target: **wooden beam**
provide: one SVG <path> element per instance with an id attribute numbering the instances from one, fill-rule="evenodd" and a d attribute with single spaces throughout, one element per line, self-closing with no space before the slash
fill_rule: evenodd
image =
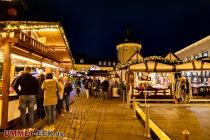
<path id="1" fill-rule="evenodd" d="M 3 73 L 2 90 L 2 110 L 1 114 L 2 112 L 1 124 L 1 128 L 6 129 L 8 126 L 8 107 L 9 95 L 10 81 L 10 77 L 11 61 L 11 56 L 10 58 L 11 52 L 11 43 L 7 42 L 8 43 L 5 43 L 3 47 L 4 49 L 4 56 L 3 69 Z"/>

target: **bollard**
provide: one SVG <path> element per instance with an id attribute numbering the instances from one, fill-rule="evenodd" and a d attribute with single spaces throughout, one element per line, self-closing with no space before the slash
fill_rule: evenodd
<path id="1" fill-rule="evenodd" d="M 187 130 L 185 130 L 182 132 L 183 136 L 183 140 L 189 140 L 189 131 Z"/>
<path id="2" fill-rule="evenodd" d="M 145 105 L 145 130 L 144 137 L 147 138 L 151 138 L 150 132 L 149 119 L 150 115 L 149 117 L 149 108 L 150 106 L 149 105 Z"/>
<path id="3" fill-rule="evenodd" d="M 133 110 L 135 114 L 135 97 L 133 97 Z"/>

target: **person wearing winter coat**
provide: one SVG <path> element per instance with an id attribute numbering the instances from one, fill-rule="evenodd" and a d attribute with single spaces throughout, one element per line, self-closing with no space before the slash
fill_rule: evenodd
<path id="1" fill-rule="evenodd" d="M 43 107 L 44 97 L 44 92 L 41 86 L 42 86 L 43 83 L 45 79 L 45 76 L 43 70 L 40 69 L 38 72 L 37 80 L 39 85 L 39 88 L 37 96 L 37 108 L 38 118 L 40 119 L 44 119 L 45 115 L 44 106 Z"/>
<path id="2" fill-rule="evenodd" d="M 70 82 L 68 77 L 66 75 L 63 79 L 64 85 L 64 93 L 63 98 L 65 102 L 66 106 L 66 112 L 69 112 L 70 100 L 70 92 L 73 90 L 72 85 Z"/>
<path id="3" fill-rule="evenodd" d="M 27 66 L 24 69 L 24 71 L 17 79 L 15 83 L 14 88 L 15 91 L 19 97 L 19 101 L 20 105 L 19 107 L 20 113 L 20 117 L 21 127 L 24 129 L 26 129 L 26 109 L 28 106 L 29 118 L 29 122 L 28 126 L 30 131 L 30 129 L 33 130 L 34 128 L 34 107 L 36 100 L 36 98 L 38 91 L 39 88 L 38 83 L 35 77 L 32 76 L 31 71 L 32 70 L 31 67 Z"/>
<path id="4" fill-rule="evenodd" d="M 42 89 L 44 90 L 44 104 L 45 110 L 47 117 L 47 126 L 48 124 L 47 129 L 49 130 L 53 130 L 55 129 L 54 126 L 56 119 L 56 105 L 58 101 L 58 98 L 57 91 L 59 91 L 59 87 L 57 81 L 53 79 L 53 75 L 51 73 L 47 73 L 44 81 L 42 85 Z"/>
<path id="5" fill-rule="evenodd" d="M 108 95 L 109 83 L 107 77 L 102 83 L 101 85 L 103 93 L 103 94 L 106 98 L 107 99 L 108 99 Z"/>

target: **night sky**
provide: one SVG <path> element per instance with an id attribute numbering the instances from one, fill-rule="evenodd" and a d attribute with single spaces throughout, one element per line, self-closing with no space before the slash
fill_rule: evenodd
<path id="1" fill-rule="evenodd" d="M 60 21 L 64 28 L 70 43 L 71 48 L 74 56 L 78 53 L 84 53 L 90 57 L 105 58 L 116 58 L 117 56 L 116 45 L 125 31 L 126 27 L 128 24 L 132 26 L 133 32 L 142 45 L 142 56 L 163 55 L 170 51 L 175 52 L 209 35 L 210 33 L 210 0 L 29 0 L 25 2 L 28 4 L 27 17 L 29 19 L 49 21 Z"/>

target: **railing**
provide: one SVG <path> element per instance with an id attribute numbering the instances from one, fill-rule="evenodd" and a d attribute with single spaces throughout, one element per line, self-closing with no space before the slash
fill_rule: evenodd
<path id="1" fill-rule="evenodd" d="M 61 60 L 61 57 L 53 50 L 44 45 L 38 41 L 34 39 L 28 35 L 18 30 L 14 30 L 16 31 L 10 33 L 9 37 L 12 38 L 18 38 L 19 41 L 23 41 L 21 42 L 28 44 L 24 47 L 28 47 L 26 48 L 31 49 L 37 51 L 37 52 L 45 55 L 51 57 L 49 58 L 53 58 L 57 60 Z"/>
<path id="2" fill-rule="evenodd" d="M 47 53 L 47 49 L 48 49 L 46 46 L 34 39 L 28 35 L 20 31 L 16 30 L 14 33 L 14 37 L 17 38 L 25 43 L 26 43 L 32 47 L 30 48 L 35 48 L 37 50 L 41 51 L 45 53 Z"/>

